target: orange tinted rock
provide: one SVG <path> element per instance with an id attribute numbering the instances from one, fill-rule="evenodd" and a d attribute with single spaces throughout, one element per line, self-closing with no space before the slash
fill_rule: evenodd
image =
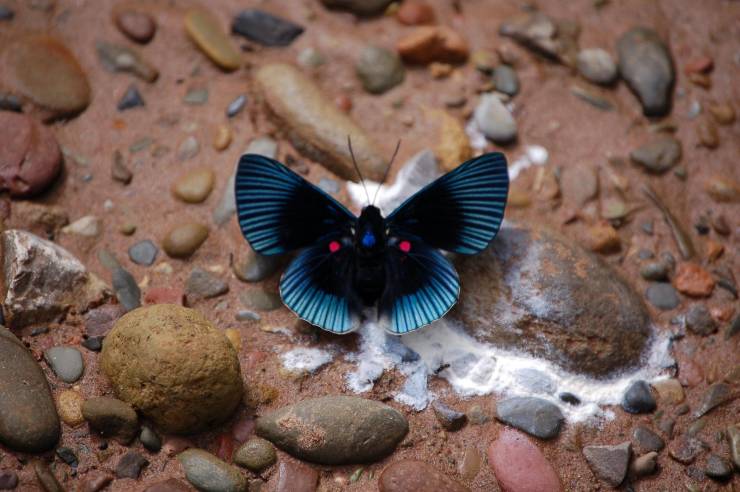
<path id="1" fill-rule="evenodd" d="M 675 287 L 683 294 L 694 297 L 706 297 L 711 294 L 715 284 L 715 282 L 710 273 L 700 266 L 693 263 L 683 263 L 678 266 L 675 281 Z"/>
<path id="2" fill-rule="evenodd" d="M 420 27 L 400 40 L 397 45 L 397 50 L 404 61 L 416 64 L 427 64 L 435 61 L 449 63 L 462 63 L 467 59 L 469 52 L 468 44 L 462 36 L 448 27 L 440 26 Z"/>
<path id="3" fill-rule="evenodd" d="M 558 476 L 550 463 L 534 443 L 520 432 L 508 428 L 503 430 L 499 436 L 491 445 L 488 450 L 488 461 L 503 492 L 557 492 L 562 490 Z"/>

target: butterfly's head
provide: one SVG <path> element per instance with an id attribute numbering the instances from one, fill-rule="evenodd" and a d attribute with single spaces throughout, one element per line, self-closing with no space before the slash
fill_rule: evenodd
<path id="1" fill-rule="evenodd" d="M 369 205 L 363 209 L 357 223 L 357 227 L 355 233 L 355 242 L 357 250 L 363 253 L 372 254 L 382 251 L 385 246 L 385 242 L 384 221 L 379 209 L 375 206 Z"/>

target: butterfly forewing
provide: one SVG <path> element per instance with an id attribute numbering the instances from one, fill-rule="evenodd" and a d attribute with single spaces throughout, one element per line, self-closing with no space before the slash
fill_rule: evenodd
<path id="1" fill-rule="evenodd" d="M 318 239 L 329 234 L 349 234 L 357 218 L 337 201 L 275 160 L 256 154 L 245 154 L 240 158 L 235 181 L 235 194 L 239 224 L 245 237 L 256 252 L 265 255 L 275 255 L 313 245 Z"/>

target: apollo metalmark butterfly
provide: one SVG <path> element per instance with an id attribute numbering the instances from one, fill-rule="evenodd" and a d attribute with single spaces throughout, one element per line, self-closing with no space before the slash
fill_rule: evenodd
<path id="1" fill-rule="evenodd" d="M 256 252 L 265 255 L 277 255 L 301 249 L 280 279 L 280 292 L 283 302 L 299 317 L 331 333 L 346 334 L 357 328 L 369 308 L 377 308 L 378 320 L 392 334 L 408 333 L 441 318 L 457 302 L 460 286 L 457 272 L 439 250 L 466 255 L 475 254 L 485 249 L 498 232 L 503 219 L 509 184 L 506 159 L 502 153 L 489 153 L 468 161 L 428 185 L 409 198 L 386 218 L 374 204 L 365 205 L 358 218 L 336 200 L 277 161 L 257 154 L 245 154 L 240 158 L 235 183 L 235 191 L 239 224 L 245 237 Z"/>

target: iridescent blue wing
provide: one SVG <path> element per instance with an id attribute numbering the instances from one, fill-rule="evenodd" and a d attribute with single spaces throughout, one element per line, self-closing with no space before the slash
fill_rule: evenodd
<path id="1" fill-rule="evenodd" d="M 356 328 L 359 323 L 360 304 L 353 294 L 352 283 L 354 264 L 354 251 L 351 237 L 342 237 L 331 235 L 320 239 L 312 246 L 299 253 L 284 273 L 280 282 L 280 293 L 284 303 L 298 316 L 308 322 L 329 331 L 340 334 L 348 333 Z"/>
<path id="2" fill-rule="evenodd" d="M 458 299 L 460 287 L 458 275 L 451 263 L 437 250 L 429 246 L 419 238 L 405 235 L 389 237 L 386 255 L 386 286 L 379 304 L 380 319 L 386 330 L 395 334 L 403 334 L 415 330 L 440 318 L 452 308 Z"/>
<path id="3" fill-rule="evenodd" d="M 275 160 L 256 154 L 244 154 L 239 161 L 235 182 L 235 194 L 239 224 L 245 237 L 256 252 L 265 255 L 280 254 L 312 245 L 317 240 L 330 234 L 344 235 L 349 233 L 357 218 L 342 205 L 318 188 Z"/>
<path id="4" fill-rule="evenodd" d="M 386 225 L 390 235 L 410 234 L 422 239 L 431 247 L 462 254 L 475 254 L 486 248 L 501 226 L 508 194 L 509 182 L 506 159 L 502 153 L 488 153 L 468 161 L 431 183 L 408 199 L 386 218 Z"/>

